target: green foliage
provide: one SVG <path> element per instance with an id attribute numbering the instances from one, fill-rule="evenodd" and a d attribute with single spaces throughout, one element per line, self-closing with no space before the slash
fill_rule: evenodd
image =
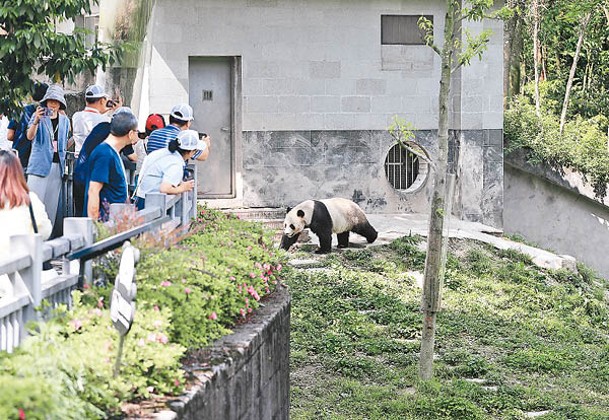
<path id="1" fill-rule="evenodd" d="M 13 110 L 19 109 L 19 104 L 31 91 L 33 80 L 37 75 L 43 75 L 55 82 L 67 81 L 73 83 L 76 75 L 87 71 L 93 73 L 97 67 L 116 63 L 121 53 L 122 47 L 105 44 L 97 42 L 90 46 L 85 43 L 86 30 L 77 28 L 72 35 L 56 31 L 56 23 L 79 16 L 83 13 L 91 13 L 91 6 L 98 1 L 80 0 L 20 0 L 3 2 L 0 8 L 0 27 L 5 33 L 0 35 L 0 65 L 3 69 L 0 75 L 0 91 L 2 95 L 1 101 L 7 104 Z"/>
<path id="2" fill-rule="evenodd" d="M 608 284 L 589 270 L 581 270 L 579 274 L 541 269 L 519 252 L 498 250 L 475 241 L 451 240 L 447 258 L 446 287 L 443 292 L 443 310 L 438 314 L 435 363 L 436 379 L 422 382 L 417 377 L 422 316 L 420 312 L 421 290 L 407 271 L 423 269 L 417 246 L 420 237 L 403 237 L 388 245 L 349 250 L 324 257 L 323 269 L 292 269 L 286 280 L 292 293 L 291 368 L 291 419 L 327 418 L 348 419 L 454 419 L 524 418 L 526 412 L 551 410 L 545 418 L 606 418 L 609 414 L 609 347 L 605 333 L 609 319 L 605 290 Z"/>
<path id="3" fill-rule="evenodd" d="M 119 376 L 114 379 L 113 371 L 118 351 L 118 334 L 112 326 L 107 307 L 111 287 L 87 287 L 84 292 L 73 292 L 73 310 L 58 307 L 46 323 L 31 325 L 31 334 L 13 354 L 0 353 L 0 418 L 18 418 L 21 409 L 28 419 L 101 418 L 120 415 L 121 403 L 157 396 L 172 396 L 184 391 L 185 378 L 180 361 L 188 346 L 194 350 L 225 334 L 236 321 L 244 320 L 277 285 L 285 252 L 276 253 L 271 246 L 271 233 L 258 224 L 243 221 L 219 211 L 201 208 L 188 238 L 165 250 L 164 245 L 171 236 L 161 233 L 135 241 L 142 252 L 137 269 L 137 308 L 134 322 L 125 342 Z M 108 279 L 115 279 L 117 264 L 106 260 L 104 268 Z"/>
<path id="4" fill-rule="evenodd" d="M 528 158 L 532 163 L 547 162 L 559 170 L 563 167 L 570 167 L 584 175 L 593 188 L 596 195 L 602 198 L 607 195 L 606 186 L 609 181 L 609 152 L 607 148 L 607 137 L 606 132 L 608 121 L 605 117 L 600 116 L 586 120 L 580 117 L 576 117 L 567 122 L 562 137 L 559 131 L 559 120 L 558 116 L 544 109 L 539 119 L 536 115 L 534 107 L 526 96 L 521 96 L 504 115 L 504 130 L 506 141 L 506 152 L 510 153 L 518 149 L 525 149 L 528 153 Z"/>
<path id="5" fill-rule="evenodd" d="M 184 351 L 182 347 L 168 342 L 166 332 L 169 322 L 169 311 L 156 311 L 139 308 L 132 328 L 125 341 L 121 374 L 115 379 L 112 372 L 117 353 L 118 334 L 111 324 L 109 312 L 102 308 L 82 305 L 79 292 L 74 292 L 74 307 L 70 312 L 61 306 L 49 322 L 36 325 L 35 329 L 31 330 L 32 336 L 25 340 L 15 353 L 4 358 L 0 367 L 0 375 L 23 379 L 25 384 L 35 380 L 43 386 L 31 387 L 26 399 L 18 389 L 8 390 L 15 386 L 9 382 L 1 383 L 0 412 L 14 412 L 21 407 L 28 418 L 98 418 L 106 413 L 119 412 L 121 402 L 138 397 L 149 397 L 152 392 L 171 395 L 182 390 L 184 379 L 179 360 Z"/>

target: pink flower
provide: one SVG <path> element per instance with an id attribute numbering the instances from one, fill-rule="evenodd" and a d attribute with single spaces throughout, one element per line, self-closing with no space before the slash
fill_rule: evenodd
<path id="1" fill-rule="evenodd" d="M 215 320 L 217 319 L 217 315 L 215 311 L 211 313 L 208 318 L 211 320 Z"/>
<path id="2" fill-rule="evenodd" d="M 178 385 L 179 387 L 181 383 L 180 383 L 179 379 L 175 379 L 174 381 L 174 385 L 177 387 Z"/>
<path id="3" fill-rule="evenodd" d="M 252 308 L 248 308 L 247 311 L 248 313 L 252 313 L 253 309 L 252 311 Z"/>
<path id="4" fill-rule="evenodd" d="M 143 347 L 145 346 L 145 342 L 144 339 L 139 339 L 137 343 L 138 346 Z"/>
<path id="5" fill-rule="evenodd" d="M 249 273 L 250 278 L 255 278 L 256 276 L 256 274 L 252 272 Z"/>
<path id="6" fill-rule="evenodd" d="M 229 276 L 231 277 L 229 278 L 231 281 L 235 281 L 237 279 L 233 276 Z"/>
<path id="7" fill-rule="evenodd" d="M 279 271 L 283 270 L 282 269 L 282 264 L 280 263 L 276 266 L 276 270 Z"/>
<path id="8" fill-rule="evenodd" d="M 157 333 L 156 337 L 156 341 L 163 344 L 167 344 L 168 342 L 168 338 L 165 334 L 161 333 Z"/>
<path id="9" fill-rule="evenodd" d="M 240 315 L 244 317 L 245 315 L 245 311 L 242 307 L 240 310 Z"/>
<path id="10" fill-rule="evenodd" d="M 103 315 L 103 312 L 98 308 L 94 308 L 94 310 L 92 312 L 94 315 L 99 317 Z"/>
<path id="11" fill-rule="evenodd" d="M 25 420 L 26 418 L 25 411 L 21 408 L 19 408 L 18 411 L 18 416 L 19 420 Z"/>
<path id="12" fill-rule="evenodd" d="M 89 284 L 85 283 L 83 286 L 84 289 L 90 289 L 91 286 Z"/>
<path id="13" fill-rule="evenodd" d="M 257 292 L 253 287 L 254 286 L 250 286 L 247 291 L 257 302 L 258 300 L 259 302 L 260 298 Z"/>
<path id="14" fill-rule="evenodd" d="M 249 251 L 253 250 L 252 249 L 252 246 L 248 246 L 247 249 Z"/>
<path id="15" fill-rule="evenodd" d="M 191 294 L 192 292 L 193 291 L 189 288 L 187 287 L 184 289 L 184 293 L 187 295 Z"/>
<path id="16" fill-rule="evenodd" d="M 159 311 L 160 311 L 159 307 L 156 305 L 154 305 L 153 308 L 153 310 L 158 312 Z"/>
<path id="17" fill-rule="evenodd" d="M 162 321 L 160 320 L 157 320 L 153 321 L 153 327 L 158 329 L 159 328 L 162 326 Z"/>
<path id="18" fill-rule="evenodd" d="M 100 297 L 98 300 L 97 305 L 97 307 L 101 309 L 102 308 L 104 307 L 104 297 Z"/>
<path id="19" fill-rule="evenodd" d="M 162 284 L 159 284 L 163 287 L 167 287 L 171 286 L 172 283 L 170 281 L 166 280 L 160 283 Z"/>
<path id="20" fill-rule="evenodd" d="M 79 330 L 82 326 L 82 322 L 80 320 L 76 319 L 70 321 L 70 325 L 74 328 L 75 331 Z"/>
<path id="21" fill-rule="evenodd" d="M 153 333 L 149 333 L 147 337 L 147 341 L 152 342 L 156 341 L 156 335 Z"/>
<path id="22" fill-rule="evenodd" d="M 256 268 L 261 269 L 262 267 L 262 265 L 258 262 L 256 262 L 255 265 Z"/>

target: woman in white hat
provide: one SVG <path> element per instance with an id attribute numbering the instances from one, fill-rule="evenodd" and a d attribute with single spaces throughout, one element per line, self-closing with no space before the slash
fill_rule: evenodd
<path id="1" fill-rule="evenodd" d="M 28 177 L 27 183 L 31 191 L 35 192 L 43 202 L 50 219 L 54 223 L 56 217 L 62 185 L 62 177 L 64 173 L 67 144 L 70 133 L 70 123 L 68 117 L 59 110 L 66 110 L 66 103 L 62 87 L 58 85 L 51 85 L 31 118 L 27 132 L 27 137 L 32 143 L 32 149 L 26 173 Z"/>
<path id="2" fill-rule="evenodd" d="M 144 160 L 139 176 L 139 181 L 135 193 L 135 203 L 139 211 L 144 208 L 146 194 L 152 193 L 179 194 L 190 191 L 194 188 L 194 180 L 183 180 L 184 168 L 187 161 L 195 156 L 199 151 L 204 152 L 209 149 L 207 143 L 199 139 L 199 133 L 194 130 L 183 130 L 178 133 L 177 138 L 171 140 L 166 148 L 156 150 L 148 154 Z"/>

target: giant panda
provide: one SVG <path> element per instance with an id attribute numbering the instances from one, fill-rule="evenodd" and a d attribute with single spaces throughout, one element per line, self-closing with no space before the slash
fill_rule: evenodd
<path id="1" fill-rule="evenodd" d="M 332 198 L 321 200 L 306 200 L 288 210 L 284 222 L 284 230 L 279 248 L 287 250 L 296 242 L 301 232 L 307 227 L 319 237 L 320 246 L 316 253 L 328 253 L 331 251 L 332 233 L 337 234 L 338 248 L 347 248 L 349 244 L 349 232 L 354 232 L 366 238 L 369 244 L 376 240 L 378 233 L 370 224 L 361 208 L 353 201 L 341 198 Z"/>

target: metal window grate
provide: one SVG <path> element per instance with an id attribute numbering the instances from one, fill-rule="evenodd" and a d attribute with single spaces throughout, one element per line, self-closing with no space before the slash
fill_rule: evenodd
<path id="1" fill-rule="evenodd" d="M 397 144 L 396 143 L 389 151 L 385 160 L 385 173 L 388 180 L 395 189 L 400 190 L 406 190 L 412 186 L 419 175 L 419 157 Z"/>
<path id="2" fill-rule="evenodd" d="M 202 100 L 205 101 L 212 101 L 213 99 L 213 91 L 211 90 L 203 90 L 202 95 Z"/>
<path id="3" fill-rule="evenodd" d="M 424 32 L 418 27 L 418 21 L 421 16 L 417 15 L 381 15 L 381 45 L 424 45 Z M 433 22 L 433 15 L 425 15 L 424 17 Z"/>

